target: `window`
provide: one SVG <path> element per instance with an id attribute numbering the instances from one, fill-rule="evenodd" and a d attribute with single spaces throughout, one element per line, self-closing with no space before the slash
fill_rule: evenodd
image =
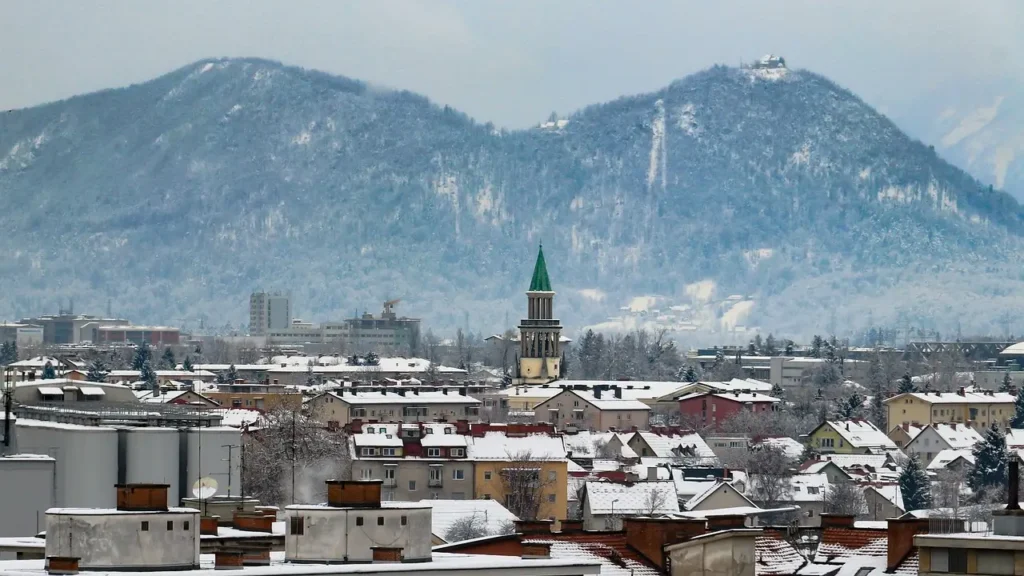
<path id="1" fill-rule="evenodd" d="M 819 494 L 819 491 L 820 492 L 818 487 L 808 486 L 807 489 L 808 494 Z"/>
<path id="2" fill-rule="evenodd" d="M 173 521 L 169 520 L 167 522 L 167 531 L 173 531 Z"/>
<path id="3" fill-rule="evenodd" d="M 385 520 L 383 516 L 381 516 L 377 518 L 377 525 L 379 526 L 383 526 L 385 522 Z"/>
<path id="4" fill-rule="evenodd" d="M 149 522 L 147 521 L 142 521 L 141 524 L 141 531 L 148 531 L 149 529 Z"/>
<path id="5" fill-rule="evenodd" d="M 400 519 L 400 524 L 403 526 L 407 525 L 407 516 L 403 515 Z"/>
<path id="6" fill-rule="evenodd" d="M 553 482 L 557 481 L 557 471 L 553 470 L 548 471 L 548 480 L 549 482 Z"/>
<path id="7" fill-rule="evenodd" d="M 461 457 L 465 456 L 465 449 L 463 448 L 451 448 L 450 451 L 450 456 L 453 457 Z"/>
<path id="8" fill-rule="evenodd" d="M 549 494 L 547 497 L 547 501 L 550 503 L 554 503 L 556 499 L 556 498 L 555 494 Z"/>
<path id="9" fill-rule="evenodd" d="M 426 428 L 425 430 L 425 434 L 433 434 L 433 429 L 429 428 Z"/>
<path id="10" fill-rule="evenodd" d="M 427 456 L 430 457 L 440 457 L 441 453 L 440 452 L 440 448 L 428 448 L 427 451 Z"/>
<path id="11" fill-rule="evenodd" d="M 357 516 L 356 519 L 356 526 L 362 526 L 363 524 L 363 517 L 361 516 Z"/>
<path id="12" fill-rule="evenodd" d="M 372 478 L 372 472 L 369 468 L 365 468 L 360 470 L 360 478 L 363 480 L 368 480 Z"/>
<path id="13" fill-rule="evenodd" d="M 410 480 L 408 484 L 409 488 L 408 487 L 409 491 L 415 491 L 416 489 L 416 481 L 414 480 Z"/>
<path id="14" fill-rule="evenodd" d="M 394 501 L 394 492 L 392 491 L 387 491 L 383 493 L 383 498 L 381 498 L 385 501 Z"/>
<path id="15" fill-rule="evenodd" d="M 289 526 L 289 530 L 290 534 L 295 535 L 304 535 L 304 517 L 300 516 L 294 516 L 290 518 Z"/>
<path id="16" fill-rule="evenodd" d="M 384 448 L 382 451 L 384 456 L 395 456 L 396 454 L 396 449 L 394 448 Z"/>
<path id="17" fill-rule="evenodd" d="M 452 476 L 453 480 L 464 480 L 465 478 L 465 471 L 461 469 L 456 469 L 452 471 Z"/>
<path id="18" fill-rule="evenodd" d="M 492 472 L 489 471 L 485 471 L 484 474 L 484 480 L 491 480 L 492 476 Z"/>
<path id="19" fill-rule="evenodd" d="M 186 532 L 187 531 L 190 529 L 190 522 L 186 520 L 183 524 L 183 528 Z"/>
<path id="20" fill-rule="evenodd" d="M 373 448 L 363 447 L 361 453 L 362 456 L 375 456 L 376 454 L 376 450 L 377 449 Z"/>
<path id="21" fill-rule="evenodd" d="M 386 480 L 391 480 L 395 479 L 395 468 L 393 467 L 386 467 L 384 472 L 384 476 Z"/>
<path id="22" fill-rule="evenodd" d="M 447 434 L 452 434 L 452 429 L 447 427 L 444 429 L 444 433 Z"/>

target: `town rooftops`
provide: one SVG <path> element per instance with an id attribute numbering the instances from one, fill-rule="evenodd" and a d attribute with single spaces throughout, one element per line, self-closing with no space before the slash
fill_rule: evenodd
<path id="1" fill-rule="evenodd" d="M 456 393 L 418 391 L 414 394 L 411 390 L 403 394 L 397 392 L 344 390 L 336 392 L 327 392 L 319 396 L 329 395 L 338 400 L 353 406 L 391 404 L 406 404 L 410 405 L 429 404 L 445 405 L 450 404 L 456 404 L 479 405 L 481 401 L 474 398 Z"/>
<path id="2" fill-rule="evenodd" d="M 768 395 L 757 392 L 749 391 L 732 390 L 727 392 L 696 392 L 679 397 L 677 400 L 684 401 L 707 396 L 712 396 L 718 398 L 741 403 L 779 403 L 779 399 Z"/>
<path id="3" fill-rule="evenodd" d="M 843 421 L 827 421 L 818 426 L 811 434 L 826 426 L 830 427 L 846 441 L 850 446 L 857 448 L 886 448 L 897 449 L 895 443 L 884 433 L 867 420 L 858 419 Z"/>
<path id="4" fill-rule="evenodd" d="M 509 436 L 501 432 L 487 432 L 481 436 L 474 436 L 471 443 L 467 447 L 467 456 L 469 460 L 510 461 L 565 461 L 567 454 L 561 436 L 555 436 L 544 434 L 530 434 L 523 436 Z"/>
<path id="5" fill-rule="evenodd" d="M 615 397 L 612 390 L 595 391 L 571 390 L 565 390 L 565 392 L 573 394 L 600 409 L 614 411 L 614 410 L 649 411 L 650 407 L 646 404 L 638 400 L 625 399 Z"/>
<path id="6" fill-rule="evenodd" d="M 888 404 L 907 397 L 911 397 L 926 403 L 935 404 L 962 404 L 967 403 L 990 404 L 1012 404 L 1015 400 L 1015 395 L 1010 393 L 987 391 L 979 392 L 962 390 L 955 392 L 918 392 L 899 394 L 883 401 Z"/>
<path id="7" fill-rule="evenodd" d="M 687 433 L 678 435 L 668 434 L 660 434 L 652 432 L 636 432 L 652 450 L 654 457 L 663 458 L 676 458 L 689 452 L 700 458 L 717 461 L 717 457 L 701 436 L 696 433 Z"/>
<path id="8" fill-rule="evenodd" d="M 976 442 L 983 440 L 982 436 L 974 429 L 964 424 L 933 424 L 932 427 L 938 435 L 954 449 L 964 449 L 973 447 Z"/>
<path id="9" fill-rule="evenodd" d="M 494 499 L 448 500 L 429 499 L 420 501 L 419 504 L 428 506 L 432 508 L 432 533 L 437 537 L 446 540 L 446 534 L 456 522 L 469 517 L 475 518 L 488 534 L 498 534 L 510 524 L 520 519 Z"/>
<path id="10" fill-rule="evenodd" d="M 975 460 L 972 449 L 944 449 L 939 452 L 927 466 L 927 470 L 936 471 L 947 468 L 951 464 L 959 459 L 965 464 L 969 466 L 974 466 Z"/>

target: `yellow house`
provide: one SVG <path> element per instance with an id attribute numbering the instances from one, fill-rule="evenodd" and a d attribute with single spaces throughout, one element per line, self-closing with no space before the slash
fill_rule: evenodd
<path id="1" fill-rule="evenodd" d="M 956 392 L 921 392 L 900 394 L 886 400 L 888 423 L 890 428 L 898 426 L 921 426 L 941 423 L 952 424 L 961 423 L 976 428 L 989 428 L 995 425 L 1006 428 L 1014 413 L 1014 394 L 984 390 L 969 393 L 962 388 Z"/>
<path id="2" fill-rule="evenodd" d="M 822 453 L 851 454 L 866 454 L 880 451 L 897 449 L 896 444 L 883 432 L 868 421 L 859 419 L 846 421 L 828 421 L 824 422 L 807 435 L 810 448 Z"/>
<path id="3" fill-rule="evenodd" d="M 492 499 L 499 502 L 522 519 L 565 519 L 567 512 L 567 464 L 566 451 L 561 437 L 542 434 L 532 434 L 519 437 L 510 437 L 502 432 L 487 432 L 483 436 L 475 437 L 467 448 L 468 459 L 474 462 L 474 497 L 478 499 Z"/>

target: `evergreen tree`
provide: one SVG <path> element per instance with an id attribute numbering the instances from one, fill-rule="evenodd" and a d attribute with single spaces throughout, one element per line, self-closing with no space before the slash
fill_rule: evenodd
<path id="1" fill-rule="evenodd" d="M 909 458 L 898 479 L 899 489 L 903 499 L 904 507 L 907 512 L 931 508 L 931 488 L 929 478 L 915 455 Z"/>
<path id="2" fill-rule="evenodd" d="M 150 362 L 152 353 L 150 348 L 147 342 L 144 339 L 136 348 L 134 357 L 132 363 L 132 369 L 141 372 L 144 365 Z"/>
<path id="3" fill-rule="evenodd" d="M 373 352 L 369 352 L 364 356 L 363 361 L 364 365 L 371 366 L 379 366 L 379 356 Z M 464 362 L 460 358 L 460 368 L 466 369 Z"/>
<path id="4" fill-rule="evenodd" d="M 3 342 L 0 346 L 0 364 L 6 365 L 13 362 L 12 357 L 12 351 L 10 342 Z"/>
<path id="5" fill-rule="evenodd" d="M 685 368 L 683 375 L 682 381 L 689 383 L 693 383 L 698 381 L 699 377 L 693 365 L 688 364 Z"/>
<path id="6" fill-rule="evenodd" d="M 784 397 L 784 391 L 782 387 L 777 383 L 772 385 L 770 396 L 780 399 Z"/>
<path id="7" fill-rule="evenodd" d="M 143 365 L 140 371 L 140 380 L 145 382 L 147 389 L 151 390 L 155 394 L 159 393 L 159 389 L 157 376 L 155 372 L 148 361 L 143 364 Z"/>
<path id="8" fill-rule="evenodd" d="M 219 384 L 223 384 L 228 383 L 226 375 L 226 373 L 222 371 L 217 373 L 215 378 L 215 382 Z"/>
<path id="9" fill-rule="evenodd" d="M 787 339 L 785 343 L 784 350 L 784 356 L 794 356 L 794 351 L 795 343 L 791 340 Z"/>
<path id="10" fill-rule="evenodd" d="M 161 365 L 164 369 L 171 370 L 175 370 L 177 365 L 175 356 L 173 351 L 170 347 L 166 347 L 162 355 L 161 361 Z"/>
<path id="11" fill-rule="evenodd" d="M 44 366 L 42 375 L 42 379 L 46 380 L 53 379 L 57 378 L 56 372 L 53 365 L 48 361 L 47 361 Z"/>
<path id="12" fill-rule="evenodd" d="M 884 401 L 888 394 L 888 388 L 882 368 L 879 356 L 877 354 L 870 360 L 867 380 L 868 378 L 868 387 L 872 394 L 868 416 L 870 421 L 882 430 L 885 431 L 887 427 Z"/>
<path id="13" fill-rule="evenodd" d="M 975 463 L 968 477 L 968 483 L 977 494 L 989 487 L 1000 488 L 1006 481 L 1006 448 L 1004 436 L 997 427 L 993 426 L 986 431 L 983 441 L 977 442 L 974 446 L 972 452 L 975 459 Z"/>
<path id="14" fill-rule="evenodd" d="M 569 371 L 569 359 L 567 355 L 563 351 L 561 358 L 559 369 L 559 378 L 564 379 L 568 377 Z"/>
<path id="15" fill-rule="evenodd" d="M 239 375 L 233 362 L 229 367 L 227 372 L 226 377 L 228 383 L 234 383 L 239 379 Z"/>
<path id="16" fill-rule="evenodd" d="M 306 386 L 316 386 L 318 383 L 317 379 L 314 373 L 312 363 L 307 367 L 306 380 Z"/>
<path id="17" fill-rule="evenodd" d="M 184 371 L 190 372 L 194 372 L 194 367 L 192 363 L 191 359 L 187 354 L 184 359 L 182 367 Z"/>
<path id="18" fill-rule="evenodd" d="M 1009 393 L 1013 391 L 1013 386 L 1012 379 L 1008 370 L 1004 375 L 1001 385 L 999 389 L 1000 392 Z"/>
<path id="19" fill-rule="evenodd" d="M 824 344 L 824 340 L 818 335 L 814 335 L 812 339 L 810 354 L 811 357 L 817 358 L 821 358 L 822 354 L 822 349 Z"/>
<path id="20" fill-rule="evenodd" d="M 90 365 L 86 378 L 89 382 L 104 382 L 109 373 L 103 360 L 97 357 Z"/>
<path id="21" fill-rule="evenodd" d="M 916 392 L 916 387 L 909 373 L 910 372 L 906 372 L 899 382 L 897 390 L 897 393 L 902 394 Z"/>
<path id="22" fill-rule="evenodd" d="M 762 350 L 762 355 L 769 356 L 775 356 L 778 354 L 777 343 L 775 339 L 771 333 L 769 333 L 765 340 Z"/>
<path id="23" fill-rule="evenodd" d="M 9 343 L 8 352 L 4 364 L 8 364 L 13 363 L 18 361 L 19 357 L 18 349 L 16 340 Z"/>
<path id="24" fill-rule="evenodd" d="M 854 390 L 849 397 L 839 400 L 838 405 L 838 414 L 845 420 L 849 420 L 861 418 L 863 414 L 863 406 L 865 398 Z"/>
<path id="25" fill-rule="evenodd" d="M 1024 386 L 1022 386 L 1020 391 L 1017 392 L 1015 403 L 1015 413 L 1010 422 L 1010 427 L 1018 429 L 1024 428 Z"/>

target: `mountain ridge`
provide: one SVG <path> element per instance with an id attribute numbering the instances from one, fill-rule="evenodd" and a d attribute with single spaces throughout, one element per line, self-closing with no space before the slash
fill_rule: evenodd
<path id="1" fill-rule="evenodd" d="M 19 215 L 2 247 L 15 256 L 7 271 L 22 271 L 30 287 L 0 299 L 0 312 L 25 316 L 73 294 L 81 301 L 114 299 L 127 313 L 165 321 L 202 312 L 216 321 L 243 321 L 245 295 L 256 286 L 292 289 L 296 308 L 325 319 L 369 307 L 388 296 L 411 296 L 410 311 L 442 326 L 462 325 L 466 313 L 490 329 L 503 325 L 502 312 L 517 318 L 536 243 L 543 239 L 566 319 L 579 324 L 601 320 L 631 296 L 652 293 L 685 301 L 686 286 L 712 279 L 718 296 L 685 304 L 701 309 L 694 325 L 719 331 L 728 312 L 707 305 L 735 291 L 757 302 L 743 320 L 803 332 L 772 299 L 792 300 L 791 287 L 832 277 L 860 282 L 884 272 L 960 275 L 982 285 L 1013 274 L 1024 211 L 1008 194 L 985 187 L 908 136 L 854 95 L 813 72 L 712 67 L 658 90 L 589 106 L 550 126 L 502 131 L 408 91 L 377 89 L 362 82 L 260 59 L 205 59 L 146 82 L 0 115 L 0 208 Z M 899 315 L 943 325 L 975 311 L 949 304 L 930 311 L 878 308 L 878 321 L 895 321 Z M 45 226 L 54 217 L 72 223 L 56 230 Z M 909 278 L 896 283 L 918 287 L 922 278 Z M 886 284 L 877 280 L 854 296 Z"/>

